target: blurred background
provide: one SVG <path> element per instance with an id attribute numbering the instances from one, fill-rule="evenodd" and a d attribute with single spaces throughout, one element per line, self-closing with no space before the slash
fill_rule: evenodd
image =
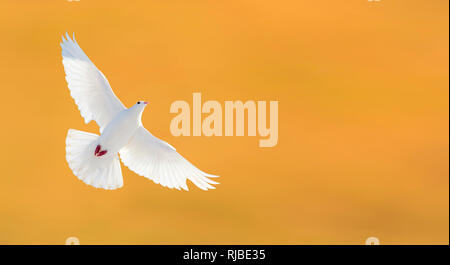
<path id="1" fill-rule="evenodd" d="M 384 244 L 449 244 L 449 1 L 390 1 L 370 2 L 366 0 L 270 1 L 253 0 L 225 1 L 65 1 L 24 1 L 2 0 L 0 4 L 0 110 L 2 122 L 0 162 L 0 244 L 64 244 L 67 237 L 77 236 L 82 244 L 363 244 L 368 237 L 375 236 Z M 72 173 L 65 160 L 65 137 L 69 128 L 98 133 L 95 122 L 86 125 L 69 93 L 64 77 L 59 41 L 66 31 L 75 32 L 78 43 L 108 79 L 116 94 L 127 107 L 139 100 L 151 101 L 143 116 L 143 123 L 154 135 L 167 141 L 202 170 L 221 176 L 216 190 L 204 192 L 189 184 L 191 192 L 169 190 L 122 167 L 125 187 L 115 191 L 98 190 L 79 181 Z M 258 148 L 258 137 L 173 137 L 168 128 L 174 115 L 169 113 L 170 104 L 176 100 L 192 101 L 192 92 L 202 92 L 202 100 L 279 100 L 279 141 L 275 148 Z"/>

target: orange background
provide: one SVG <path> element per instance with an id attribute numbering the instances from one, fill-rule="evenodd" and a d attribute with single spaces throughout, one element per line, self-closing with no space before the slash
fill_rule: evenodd
<path id="1" fill-rule="evenodd" d="M 77 236 L 83 244 L 362 244 L 368 236 L 378 237 L 382 244 L 449 244 L 449 34 L 449 1 L 393 1 L 369 2 L 365 0 L 339 1 L 260 1 L 87 1 L 23 1 L 1 0 L 0 5 L 0 69 L 2 138 L 0 197 L 0 244 L 63 244 L 68 236 Z M 157 136 L 167 141 L 202 170 L 221 176 L 217 190 L 205 192 L 192 186 L 189 192 L 172 191 L 135 174 L 123 166 L 124 187 L 116 191 L 97 190 L 81 182 L 72 174 L 65 160 L 65 136 L 69 128 L 97 133 L 96 123 L 85 125 L 65 83 L 59 44 L 61 35 L 66 32 L 75 32 L 78 42 L 92 60 L 105 74 L 118 97 L 129 107 L 139 99 L 152 102 L 143 115 L 143 124 Z M 279 100 L 279 144 L 273 148 L 258 148 L 258 137 L 175 137 L 170 134 L 169 123 L 175 115 L 169 113 L 170 104 L 176 100 L 192 101 L 192 92 L 202 92 L 202 100 Z"/>

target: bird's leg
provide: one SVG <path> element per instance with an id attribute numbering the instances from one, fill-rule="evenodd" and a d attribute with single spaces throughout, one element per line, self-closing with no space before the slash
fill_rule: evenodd
<path id="1" fill-rule="evenodd" d="M 99 157 L 105 155 L 107 152 L 107 150 L 101 150 L 101 145 L 97 145 L 95 151 L 94 150 L 94 155 Z"/>
<path id="2" fill-rule="evenodd" d="M 100 151 L 101 150 L 101 146 L 99 145 L 97 145 L 95 150 L 94 155 L 97 156 L 97 155 Z"/>
<path id="3" fill-rule="evenodd" d="M 103 150 L 101 151 L 96 155 L 100 157 L 101 156 L 105 155 L 107 152 L 107 150 Z"/>

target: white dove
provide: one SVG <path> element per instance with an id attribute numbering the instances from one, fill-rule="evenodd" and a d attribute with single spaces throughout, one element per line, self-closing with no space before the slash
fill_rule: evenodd
<path id="1" fill-rule="evenodd" d="M 153 136 L 142 124 L 141 117 L 148 102 L 139 101 L 132 107 L 126 108 L 114 94 L 106 78 L 90 60 L 76 42 L 74 35 L 72 40 L 66 32 L 66 38 L 62 37 L 62 60 L 70 93 L 78 107 L 86 123 L 92 120 L 96 121 L 100 128 L 100 135 L 69 129 L 66 139 L 66 159 L 73 173 L 82 181 L 97 188 L 112 190 L 123 187 L 123 180 L 118 153 L 123 163 L 134 172 L 149 179 L 165 187 L 188 190 L 186 183 L 187 178 L 201 189 L 206 190 L 216 188 L 210 184 L 219 184 L 209 179 L 217 176 L 208 174 L 198 169 L 184 158 L 169 144 Z"/>

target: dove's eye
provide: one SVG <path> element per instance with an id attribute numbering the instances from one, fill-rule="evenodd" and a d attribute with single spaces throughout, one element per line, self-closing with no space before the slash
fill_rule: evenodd
<path id="1" fill-rule="evenodd" d="M 140 104 L 140 101 L 138 101 L 137 104 Z"/>

